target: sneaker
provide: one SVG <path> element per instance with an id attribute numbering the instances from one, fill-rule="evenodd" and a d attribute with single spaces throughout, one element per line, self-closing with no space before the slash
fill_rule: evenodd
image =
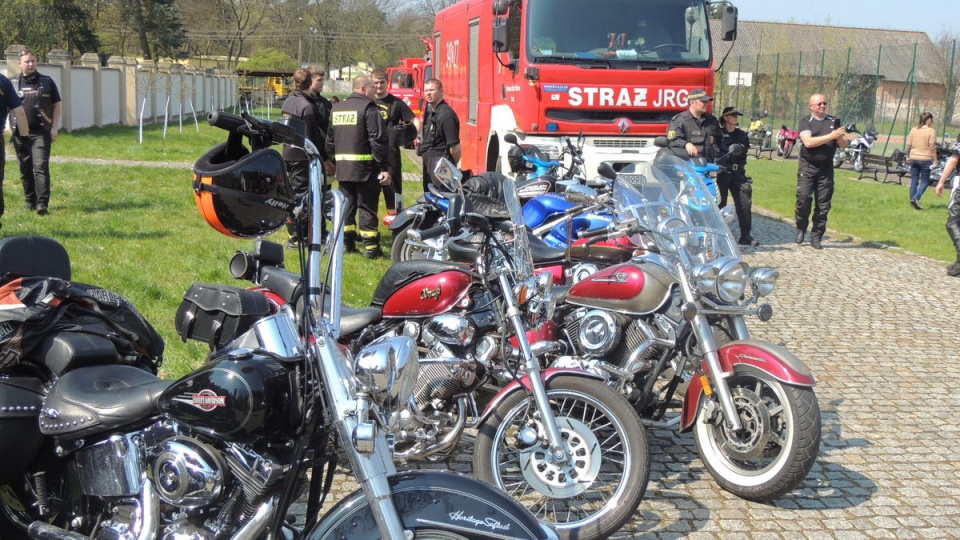
<path id="1" fill-rule="evenodd" d="M 40 216 L 46 215 L 49 213 L 48 208 L 45 206 L 37 206 L 36 210 L 38 215 L 42 215 Z"/>
<path id="2" fill-rule="evenodd" d="M 802 244 L 804 240 L 805 236 L 805 230 L 802 230 L 798 229 L 797 232 L 795 240 L 797 244 Z"/>
<path id="3" fill-rule="evenodd" d="M 299 247 L 299 240 L 295 237 L 290 237 L 286 243 L 286 248 L 289 249 L 298 249 Z"/>
<path id="4" fill-rule="evenodd" d="M 923 210 L 923 209 L 919 201 L 920 200 L 914 200 L 913 199 L 912 204 L 917 210 Z"/>
<path id="5" fill-rule="evenodd" d="M 384 226 L 389 227 L 390 225 L 396 217 L 396 212 L 391 212 L 393 213 L 387 213 L 384 217 L 382 221 Z"/>
<path id="6" fill-rule="evenodd" d="M 813 248 L 818 250 L 822 250 L 823 248 L 821 242 L 821 238 L 814 236 L 813 236 L 810 243 Z"/>
<path id="7" fill-rule="evenodd" d="M 747 246 L 759 246 L 760 244 L 759 242 L 751 237 L 746 237 L 748 238 L 742 238 L 738 240 L 738 244 L 740 245 Z"/>

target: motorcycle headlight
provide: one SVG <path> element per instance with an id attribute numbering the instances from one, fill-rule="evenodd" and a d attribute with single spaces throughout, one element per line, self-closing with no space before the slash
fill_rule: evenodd
<path id="1" fill-rule="evenodd" d="M 733 303 L 738 301 L 744 294 L 748 278 L 746 264 L 741 261 L 732 259 L 726 259 L 720 269 L 717 279 L 716 293 L 718 298 L 724 302 Z"/>
<path id="2" fill-rule="evenodd" d="M 755 268 L 751 273 L 751 280 L 758 295 L 762 297 L 770 294 L 776 289 L 776 283 L 779 278 L 779 274 L 775 269 L 767 267 Z"/>
<path id="3" fill-rule="evenodd" d="M 415 341 L 411 337 L 401 336 L 379 338 L 362 349 L 356 356 L 354 363 L 354 372 L 364 391 L 370 395 L 372 400 L 388 414 L 407 403 L 414 390 L 418 375 L 419 363 Z"/>
<path id="4" fill-rule="evenodd" d="M 705 265 L 699 265 L 693 269 L 692 275 L 697 288 L 702 293 L 713 293 L 716 289 L 717 278 L 719 274 L 719 269 L 710 263 Z"/>

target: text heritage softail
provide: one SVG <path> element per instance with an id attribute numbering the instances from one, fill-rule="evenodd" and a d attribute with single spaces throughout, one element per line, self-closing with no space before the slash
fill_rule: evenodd
<path id="1" fill-rule="evenodd" d="M 195 184 L 198 205 L 211 225 L 232 236 L 260 236 L 281 228 L 293 204 L 281 156 L 268 145 L 281 142 L 303 146 L 311 158 L 309 208 L 313 224 L 299 317 L 287 305 L 271 313 L 261 292 L 195 284 L 186 295 L 177 318 L 178 332 L 216 346 L 205 365 L 176 381 L 161 380 L 147 370 L 114 362 L 117 352 L 82 345 L 58 351 L 68 357 L 25 355 L 18 363 L 6 362 L 0 382 L 0 432 L 4 459 L 3 484 L 0 488 L 0 535 L 5 540 L 146 540 L 410 538 L 556 538 L 556 534 L 503 492 L 469 477 L 446 472 L 395 472 L 390 441 L 404 428 L 402 411 L 413 395 L 418 379 L 418 355 L 412 338 L 399 336 L 376 339 L 353 356 L 338 344 L 343 275 L 344 198 L 336 190 L 321 202 L 322 177 L 316 150 L 297 127 L 215 112 L 210 122 L 230 132 L 228 142 L 215 148 L 198 162 Z M 361 487 L 317 520 L 340 447 Z M 56 378 L 44 364 L 99 355 L 107 362 L 68 370 Z M 287 517 L 292 503 L 308 492 L 306 522 L 298 525 Z M 327 210 L 334 223 L 328 244 L 321 246 L 320 210 Z M 244 148 L 242 134 L 250 140 L 253 152 Z"/>
<path id="2" fill-rule="evenodd" d="M 554 303 L 551 274 L 535 275 L 514 180 L 504 177 L 503 200 L 490 200 L 485 214 L 476 213 L 461 188 L 460 174 L 448 160 L 441 160 L 435 173 L 437 187 L 450 201 L 450 214 L 442 226 L 422 232 L 425 237 L 446 234 L 455 261 L 413 260 L 394 264 L 380 280 L 370 308 L 342 310 L 341 341 L 355 350 L 385 336 L 408 336 L 415 339 L 420 353 L 420 372 L 412 400 L 400 409 L 394 443 L 394 458 L 405 461 L 441 458 L 453 452 L 469 428 L 478 430 L 473 446 L 473 475 L 507 491 L 541 519 L 554 525 L 562 538 L 605 539 L 632 518 L 643 497 L 649 477 L 649 455 L 645 429 L 627 400 L 592 374 L 576 369 L 541 369 L 539 356 L 561 344 L 549 342 L 557 326 L 550 320 Z M 262 246 L 257 252 L 238 254 L 232 267 L 252 270 L 233 274 L 259 284 L 278 305 L 286 304 L 300 277 L 277 266 L 281 261 L 264 256 Z"/>
<path id="3" fill-rule="evenodd" d="M 771 268 L 750 268 L 741 258 L 737 244 L 704 184 L 686 162 L 669 154 L 657 157 L 646 175 L 628 175 L 615 181 L 618 224 L 596 232 L 596 238 L 633 234 L 646 249 L 631 261 L 603 269 L 572 286 L 555 313 L 574 355 L 554 360 L 552 367 L 578 367 L 603 376 L 632 401 L 643 419 L 651 425 L 692 431 L 701 459 L 718 483 L 725 489 L 745 499 L 762 501 L 776 498 L 799 485 L 811 469 L 818 454 L 821 420 L 811 371 L 785 347 L 751 337 L 744 318 L 751 314 L 768 321 L 773 309 L 757 301 L 773 292 L 778 274 Z"/>

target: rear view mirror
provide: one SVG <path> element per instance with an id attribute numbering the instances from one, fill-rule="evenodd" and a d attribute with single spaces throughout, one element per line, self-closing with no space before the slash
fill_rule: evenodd
<path id="1" fill-rule="evenodd" d="M 737 39 L 738 11 L 736 7 L 730 4 L 726 4 L 721 7 L 721 41 L 734 41 Z"/>
<path id="2" fill-rule="evenodd" d="M 504 53 L 509 52 L 509 26 L 507 17 L 496 17 L 493 22 L 493 52 L 498 53 Z"/>
<path id="3" fill-rule="evenodd" d="M 457 192 L 461 183 L 462 174 L 451 161 L 445 158 L 441 158 L 437 163 L 433 171 L 434 181 L 449 192 Z"/>

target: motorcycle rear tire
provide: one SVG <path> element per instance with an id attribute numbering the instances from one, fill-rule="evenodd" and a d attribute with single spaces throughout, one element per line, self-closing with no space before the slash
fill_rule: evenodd
<path id="1" fill-rule="evenodd" d="M 614 493 L 599 492 L 592 481 L 588 491 L 578 491 L 577 480 L 571 486 L 567 472 L 557 472 L 547 460 L 537 459 L 546 449 L 538 444 L 544 440 L 541 432 L 537 442 L 518 450 L 520 432 L 528 427 L 540 428 L 530 415 L 536 411 L 533 395 L 520 390 L 505 398 L 479 430 L 474 448 L 473 469 L 475 477 L 504 490 L 523 504 L 541 521 L 550 522 L 558 531 L 561 538 L 582 540 L 608 538 L 633 517 L 644 495 L 649 479 L 649 447 L 646 432 L 636 412 L 623 396 L 598 381 L 582 377 L 558 376 L 546 382 L 549 399 L 567 442 L 573 445 L 573 453 L 580 465 L 575 468 L 580 477 L 593 473 L 594 479 L 608 477 Z M 558 517 L 577 512 L 580 506 L 596 504 L 596 497 L 604 497 L 604 504 L 596 510 L 589 508 L 583 516 L 561 521 Z M 596 449 L 590 453 L 590 441 Z M 608 432 L 597 436 L 598 431 Z"/>
<path id="2" fill-rule="evenodd" d="M 813 467 L 819 450 L 821 435 L 821 418 L 817 400 L 812 388 L 788 385 L 761 371 L 747 366 L 737 366 L 727 380 L 743 426 L 741 432 L 731 433 L 725 428 L 722 416 L 714 419 L 707 418 L 705 408 L 709 400 L 703 399 L 693 433 L 700 458 L 719 485 L 724 489 L 743 499 L 762 502 L 776 499 L 800 485 Z M 738 451 L 741 455 L 735 456 L 730 453 Z"/>
<path id="3" fill-rule="evenodd" d="M 833 159 L 833 168 L 840 168 L 843 164 L 845 160 L 844 152 L 841 150 L 837 150 Z"/>

